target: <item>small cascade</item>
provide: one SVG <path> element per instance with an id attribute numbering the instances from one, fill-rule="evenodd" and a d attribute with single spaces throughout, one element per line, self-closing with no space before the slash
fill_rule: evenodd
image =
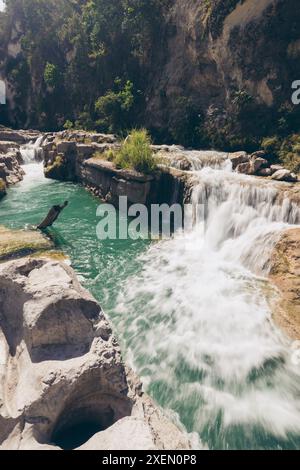
<path id="1" fill-rule="evenodd" d="M 271 182 L 267 182 L 226 171 L 215 171 L 207 167 L 198 174 L 193 187 L 191 201 L 194 207 L 205 206 L 205 211 L 200 212 L 205 215 L 205 239 L 212 249 L 221 251 L 222 256 L 241 262 L 257 274 L 264 274 L 268 269 L 268 261 L 271 250 L 281 232 L 290 225 L 300 224 L 300 207 L 286 196 L 282 200 L 280 190 Z"/>
<path id="2" fill-rule="evenodd" d="M 20 150 L 24 164 L 27 165 L 25 164 L 33 163 L 38 161 L 42 161 L 43 155 L 43 151 L 41 147 L 42 142 L 43 143 L 44 139 L 44 135 L 40 135 L 35 142 L 31 142 L 22 146 L 21 146 Z"/>
<path id="3" fill-rule="evenodd" d="M 226 169 L 231 170 L 232 165 L 228 158 L 228 154 L 223 152 L 213 151 L 215 150 L 207 151 L 185 150 L 184 149 L 173 153 L 175 154 L 173 156 L 171 152 L 170 165 L 171 166 L 178 169 L 182 169 L 182 159 L 185 159 L 190 165 L 191 171 L 199 171 L 206 167 L 209 167 L 213 169 Z"/>

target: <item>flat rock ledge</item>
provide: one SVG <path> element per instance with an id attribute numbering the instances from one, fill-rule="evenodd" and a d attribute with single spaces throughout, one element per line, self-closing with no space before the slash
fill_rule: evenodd
<path id="1" fill-rule="evenodd" d="M 120 450 L 135 449 L 156 450 L 191 449 L 189 438 L 171 422 L 142 390 L 142 385 L 135 375 L 123 362 L 119 346 L 113 335 L 111 327 L 98 303 L 79 283 L 73 270 L 63 262 L 37 258 L 24 258 L 0 264 L 0 449 L 20 450 L 33 449 L 73 449 Z"/>
<path id="2" fill-rule="evenodd" d="M 35 253 L 49 252 L 54 249 L 53 243 L 40 232 L 36 230 L 12 230 L 0 225 L 0 262 L 2 261 Z"/>
<path id="3" fill-rule="evenodd" d="M 274 248 L 271 258 L 270 280 L 275 284 L 278 289 L 280 294 L 279 301 L 274 307 L 274 316 L 276 323 L 293 339 L 300 340 L 300 228 L 294 228 L 285 231 L 280 238 Z"/>

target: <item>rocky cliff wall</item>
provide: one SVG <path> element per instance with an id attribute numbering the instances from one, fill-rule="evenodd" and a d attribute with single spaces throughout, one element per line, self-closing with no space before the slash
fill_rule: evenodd
<path id="1" fill-rule="evenodd" d="M 143 123 L 152 130 L 159 140 L 171 141 L 191 146 L 211 145 L 236 147 L 241 145 L 254 146 L 262 137 L 274 134 L 299 131 L 299 107 L 291 105 L 292 82 L 300 78 L 300 34 L 299 30 L 300 14 L 298 0 L 169 0 L 159 26 L 160 47 L 148 40 L 146 50 L 135 69 L 124 76 L 134 82 L 139 81 L 140 95 L 137 115 L 139 124 Z M 57 98 L 53 91 L 45 86 L 43 75 L 45 63 L 56 58 L 59 63 L 71 64 L 74 51 L 70 50 L 70 42 L 56 44 L 58 53 L 53 55 L 51 47 L 43 49 L 43 56 L 38 56 L 37 47 L 29 62 L 22 41 L 26 29 L 26 22 L 20 13 L 20 8 L 16 8 L 6 26 L 4 39 L 0 48 L 0 76 L 6 80 L 8 97 L 8 117 L 13 125 L 37 125 L 42 127 L 46 119 L 60 127 L 66 118 L 78 109 L 78 93 L 70 99 L 67 86 L 64 91 L 64 97 Z M 83 95 L 91 91 L 86 103 L 90 109 L 96 98 L 103 93 L 103 89 L 95 90 L 95 77 L 98 72 L 86 52 L 85 79 L 81 87 Z M 111 84 L 120 71 L 116 68 L 103 66 L 103 76 L 99 77 L 99 83 L 108 77 Z M 112 49 L 109 63 L 116 63 L 116 50 Z M 37 44 L 40 37 L 30 39 Z M 22 88 L 17 84 L 20 77 Z M 74 4 L 74 10 L 79 7 Z"/>

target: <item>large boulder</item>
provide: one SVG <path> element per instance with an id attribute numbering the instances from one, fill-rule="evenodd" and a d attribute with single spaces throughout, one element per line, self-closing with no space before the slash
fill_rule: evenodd
<path id="1" fill-rule="evenodd" d="M 279 169 L 272 174 L 272 179 L 278 181 L 293 182 L 297 182 L 298 180 L 297 176 L 293 173 L 286 169 Z"/>
<path id="2" fill-rule="evenodd" d="M 283 327 L 290 336 L 292 338 L 299 340 L 300 336 L 300 228 L 286 230 L 280 237 L 273 250 L 270 261 L 270 278 L 279 290 L 280 294 L 279 302 L 274 307 L 274 313 L 275 319 L 279 325 Z"/>
<path id="3" fill-rule="evenodd" d="M 118 344 L 112 333 L 112 329 L 99 305 L 91 295 L 81 287 L 72 269 L 63 263 L 36 258 L 25 258 L 0 265 L 0 349 L 1 353 L 0 410 L 0 448 L 20 450 L 35 449 L 86 449 L 125 450 L 131 448 L 144 450 L 190 449 L 190 441 L 175 425 L 168 420 L 149 398 L 142 391 L 141 383 L 123 362 Z"/>
<path id="4" fill-rule="evenodd" d="M 240 152 L 230 153 L 228 156 L 232 164 L 233 170 L 235 170 L 239 165 L 244 164 L 249 162 L 249 157 L 246 152 L 242 151 Z"/>

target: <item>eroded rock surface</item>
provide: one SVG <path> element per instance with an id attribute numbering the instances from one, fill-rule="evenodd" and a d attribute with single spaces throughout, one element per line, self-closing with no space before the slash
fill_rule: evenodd
<path id="1" fill-rule="evenodd" d="M 42 252 L 46 250 L 51 250 L 53 246 L 49 239 L 45 237 L 42 233 L 34 230 L 12 230 L 0 225 L 0 261 L 6 260 L 6 259 L 18 257 L 37 252 Z"/>
<path id="2" fill-rule="evenodd" d="M 22 158 L 20 153 L 18 149 L 9 148 L 7 153 L 1 153 L 0 149 L 0 176 L 1 180 L 6 184 L 4 185 L 9 185 L 14 184 L 22 180 L 24 175 L 24 171 L 21 166 L 22 162 Z"/>
<path id="3" fill-rule="evenodd" d="M 118 344 L 113 335 L 111 327 L 100 307 L 92 296 L 81 287 L 72 269 L 63 263 L 41 259 L 23 259 L 0 264 L 0 385 L 0 444 L 2 449 L 53 449 L 57 448 L 72 449 L 76 448 L 89 449 L 190 449 L 190 441 L 160 411 L 149 398 L 142 393 L 141 384 L 131 371 L 124 366 Z"/>
<path id="4" fill-rule="evenodd" d="M 299 340 L 300 336 L 300 228 L 295 228 L 284 232 L 274 248 L 271 258 L 271 264 L 270 277 L 280 291 L 280 301 L 275 308 L 275 319 L 287 332 L 293 338 Z"/>

